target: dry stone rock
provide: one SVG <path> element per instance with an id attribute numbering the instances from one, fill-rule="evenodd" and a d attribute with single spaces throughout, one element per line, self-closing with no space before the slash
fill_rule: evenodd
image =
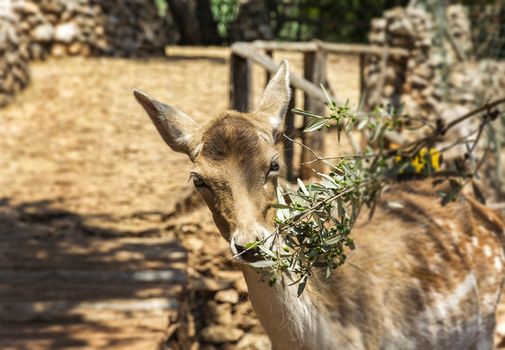
<path id="1" fill-rule="evenodd" d="M 203 330 L 201 335 L 204 340 L 213 343 L 218 343 L 235 342 L 239 340 L 243 336 L 244 332 L 243 330 L 235 328 L 229 326 L 219 325 L 211 325 Z"/>
<path id="2" fill-rule="evenodd" d="M 35 40 L 35 41 L 42 42 L 48 42 L 52 40 L 53 38 L 54 32 L 54 28 L 51 24 L 47 23 L 44 23 L 34 28 L 33 32 L 32 30 L 32 35 Z"/>
<path id="3" fill-rule="evenodd" d="M 229 290 L 223 290 L 218 292 L 215 296 L 215 300 L 224 303 L 236 304 L 239 300 L 239 294 L 236 290 L 232 289 L 227 289 Z"/>
<path id="4" fill-rule="evenodd" d="M 29 83 L 29 77 L 28 58 L 26 54 L 26 49 L 19 37 L 20 24 L 18 20 L 15 16 L 7 15 L 0 15 L 0 104 L 0 108 L 6 106 L 13 98 L 20 91 Z"/>
<path id="5" fill-rule="evenodd" d="M 160 55 L 164 54 L 164 48 L 169 42 L 174 28 L 167 19 L 160 17 L 154 0 L 54 0 L 48 1 L 24 0 L 13 2 L 14 11 L 19 17 L 19 29 L 23 40 L 30 51 L 31 59 L 42 59 L 48 54 L 65 55 L 69 54 L 86 56 L 91 54 L 98 55 L 129 56 L 142 56 L 154 54 Z M 62 44 L 59 48 L 52 50 L 53 46 Z"/>
<path id="6" fill-rule="evenodd" d="M 241 271 L 233 270 L 217 270 L 216 272 L 216 276 L 224 280 L 233 282 L 239 280 L 244 279 L 243 275 Z"/>
<path id="7" fill-rule="evenodd" d="M 245 350 L 271 350 L 271 343 L 269 339 L 266 335 L 258 334 L 245 334 L 242 338 L 236 345 L 236 349 Z"/>
<path id="8" fill-rule="evenodd" d="M 409 50 L 409 55 L 404 58 L 390 56 L 384 64 L 382 56 L 367 61 L 365 82 L 367 86 L 366 106 L 370 110 L 379 105 L 395 104 L 408 114 L 434 119 L 445 109 L 452 109 L 453 106 L 462 105 L 475 107 L 478 101 L 491 100 L 490 96 L 497 98 L 496 91 L 505 91 L 504 74 L 500 74 L 499 63 L 477 64 L 471 61 L 461 62 L 474 56 L 471 35 L 471 27 L 467 9 L 461 5 L 449 5 L 446 10 L 446 19 L 449 38 L 445 38 L 441 45 L 436 45 L 436 26 L 431 14 L 422 8 L 410 7 L 405 9 L 400 7 L 385 11 L 383 18 L 371 20 L 370 44 L 382 46 L 399 47 Z"/>
<path id="9" fill-rule="evenodd" d="M 70 23 L 63 23 L 57 26 L 56 25 L 54 37 L 56 41 L 62 42 L 67 44 L 72 42 L 77 38 L 80 33 L 80 31 L 76 23 L 68 22 Z"/>
<path id="10" fill-rule="evenodd" d="M 232 312 L 232 308 L 230 304 L 227 303 L 223 304 L 219 304 L 211 300 L 208 304 L 209 311 L 213 320 L 218 323 L 224 325 L 230 325 L 234 324 L 234 320 Z"/>

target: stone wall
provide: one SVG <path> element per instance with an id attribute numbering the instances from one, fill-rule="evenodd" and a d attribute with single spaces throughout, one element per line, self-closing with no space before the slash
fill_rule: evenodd
<path id="1" fill-rule="evenodd" d="M 423 9 L 415 8 L 395 8 L 385 12 L 383 18 L 373 20 L 369 38 L 372 45 L 399 47 L 408 49 L 410 55 L 406 58 L 390 57 L 371 57 L 367 63 L 366 72 L 367 95 L 365 104 L 370 108 L 383 104 L 392 103 L 398 107 L 402 106 L 405 112 L 411 115 L 433 118 L 439 116 L 447 119 L 470 110 L 492 97 L 497 97 L 499 92 L 505 91 L 505 80 L 502 75 L 505 63 L 501 61 L 486 60 L 480 62 L 473 60 L 473 46 L 471 36 L 471 27 L 466 8 L 460 5 L 453 5 L 446 8 L 445 28 L 437 27 L 437 21 Z"/>
<path id="2" fill-rule="evenodd" d="M 165 46 L 171 41 L 169 31 L 172 27 L 167 16 L 163 18 L 159 15 L 154 0 L 12 0 L 2 4 L 0 16 L 0 107 L 4 106 L 29 82 L 28 61 L 33 60 L 40 60 L 50 56 L 83 56 L 100 55 L 129 57 L 136 56 L 163 55 Z"/>
<path id="3" fill-rule="evenodd" d="M 42 59 L 49 55 L 57 56 L 76 55 L 86 56 L 93 55 L 132 56 L 142 56 L 156 54 L 163 54 L 164 47 L 168 42 L 168 31 L 163 18 L 159 16 L 157 8 L 153 0 L 62 0 L 15 0 L 12 7 L 19 18 L 22 37 L 26 42 L 31 59 Z"/>
<path id="4" fill-rule="evenodd" d="M 475 57 L 471 34 L 471 25 L 466 8 L 460 5 L 450 5 L 446 10 L 443 28 L 437 24 L 441 22 L 420 8 L 396 8 L 385 12 L 383 17 L 372 21 L 370 36 L 370 43 L 374 45 L 405 48 L 409 53 L 408 57 L 371 57 L 366 66 L 366 88 L 365 107 L 370 110 L 377 106 L 392 104 L 408 115 L 424 118 L 433 122 L 435 118 L 448 121 L 463 115 L 487 102 L 503 97 L 505 90 L 505 61 L 489 59 L 477 61 Z M 493 201 L 505 201 L 505 167 L 496 165 L 505 163 L 505 153 L 498 149 L 488 155 L 482 170 L 484 174 L 481 186 L 487 198 Z M 472 118 L 450 130 L 446 138 L 448 144 L 475 131 L 479 120 Z M 505 134 L 501 120 L 497 120 L 494 125 L 495 137 L 499 144 L 505 144 Z M 443 154 L 446 159 L 458 157 L 466 152 L 465 145 L 460 145 Z M 418 132 L 406 133 L 402 134 L 408 139 L 420 137 Z M 478 147 L 477 154 L 483 154 L 484 150 Z"/>
<path id="5" fill-rule="evenodd" d="M 19 32 L 18 23 L 14 16 L 4 15 L 0 14 L 0 108 L 8 104 L 18 92 L 24 88 L 29 83 L 29 66 L 28 53 L 21 43 Z"/>
<path id="6" fill-rule="evenodd" d="M 431 54 L 431 48 L 433 39 L 432 32 L 432 22 L 428 14 L 421 10 L 415 9 L 396 8 L 385 12 L 383 18 L 373 20 L 371 24 L 370 43 L 374 45 L 405 48 L 410 52 L 408 57 L 384 57 L 370 56 L 366 70 L 367 97 L 366 104 L 371 108 L 380 105 L 392 103 L 397 106 L 403 105 L 409 113 L 424 116 L 438 112 L 439 103 L 441 99 L 440 82 L 435 70 L 439 63 Z"/>

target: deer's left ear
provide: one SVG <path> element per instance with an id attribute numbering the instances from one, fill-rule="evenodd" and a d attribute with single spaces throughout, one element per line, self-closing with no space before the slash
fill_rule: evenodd
<path id="1" fill-rule="evenodd" d="M 283 60 L 280 65 L 276 73 L 266 87 L 261 98 L 256 112 L 263 120 L 268 122 L 268 126 L 272 132 L 274 139 L 280 130 L 280 127 L 285 116 L 291 96 L 290 90 L 289 69 L 287 60 Z"/>

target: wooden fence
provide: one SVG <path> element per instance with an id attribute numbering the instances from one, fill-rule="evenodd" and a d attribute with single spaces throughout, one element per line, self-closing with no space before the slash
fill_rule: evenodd
<path id="1" fill-rule="evenodd" d="M 304 96 L 304 109 L 319 115 L 325 114 L 325 105 L 327 98 L 320 87 L 321 83 L 327 86 L 326 71 L 327 54 L 354 55 L 359 56 L 360 88 L 360 101 L 365 89 L 365 64 L 367 56 L 373 55 L 383 57 L 386 61 L 388 56 L 397 56 L 404 57 L 408 56 L 408 51 L 400 48 L 393 48 L 365 45 L 328 43 L 319 41 L 307 42 L 276 42 L 256 41 L 251 43 L 244 43 L 240 42 L 233 44 L 230 62 L 230 108 L 245 112 L 249 110 L 252 105 L 252 63 L 258 64 L 266 70 L 267 83 L 271 75 L 276 71 L 278 64 L 273 61 L 272 57 L 274 51 L 285 51 L 303 53 L 304 69 L 303 78 L 290 71 L 291 83 L 291 88 L 303 90 Z M 285 120 L 285 134 L 290 136 L 294 139 L 300 138 L 302 143 L 317 153 L 322 155 L 324 151 L 324 133 L 303 133 L 302 131 L 310 121 L 304 118 L 302 128 L 295 128 L 295 116 L 292 111 L 295 105 L 295 93 L 293 93 Z M 286 165 L 286 176 L 289 181 L 293 181 L 297 176 L 303 179 L 310 178 L 314 170 L 323 171 L 322 162 L 306 164 L 315 158 L 307 148 L 302 149 L 300 161 L 301 167 L 296 173 L 293 167 L 294 154 L 293 149 L 293 141 L 286 139 L 284 143 L 284 158 Z M 334 102 L 339 103 L 330 95 Z"/>

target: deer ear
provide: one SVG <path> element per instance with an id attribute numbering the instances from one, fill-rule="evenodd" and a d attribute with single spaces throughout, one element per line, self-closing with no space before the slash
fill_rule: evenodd
<path id="1" fill-rule="evenodd" d="M 256 113 L 267 118 L 270 127 L 274 135 L 278 133 L 282 122 L 285 116 L 291 96 L 290 90 L 289 69 L 287 60 L 282 60 L 277 71 L 266 87 L 260 100 Z"/>
<path id="2" fill-rule="evenodd" d="M 186 153 L 191 159 L 195 158 L 193 152 L 195 148 L 193 137 L 198 125 L 188 116 L 172 106 L 164 104 L 158 101 L 140 90 L 134 89 L 133 92 L 135 97 L 140 104 L 146 111 L 163 139 L 171 149 L 177 152 Z"/>

